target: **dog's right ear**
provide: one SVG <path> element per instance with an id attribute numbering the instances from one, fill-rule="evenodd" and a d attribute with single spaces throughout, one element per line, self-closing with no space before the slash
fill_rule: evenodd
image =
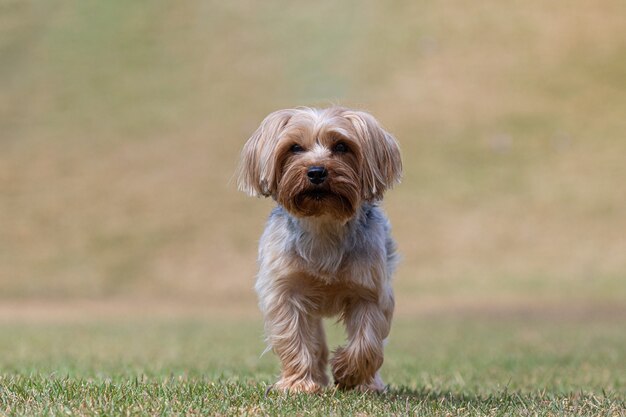
<path id="1" fill-rule="evenodd" d="M 237 172 L 237 182 L 239 190 L 245 192 L 251 196 L 269 196 L 275 193 L 277 168 L 274 154 L 282 131 L 294 113 L 293 109 L 277 110 L 267 116 L 246 143 L 242 151 Z"/>
<path id="2" fill-rule="evenodd" d="M 372 201 L 381 199 L 385 190 L 400 182 L 402 174 L 402 161 L 398 143 L 394 137 L 384 129 L 372 115 L 363 111 L 345 110 L 343 116 L 351 122 L 362 145 L 364 157 L 363 176 L 363 193 L 365 200 Z"/>

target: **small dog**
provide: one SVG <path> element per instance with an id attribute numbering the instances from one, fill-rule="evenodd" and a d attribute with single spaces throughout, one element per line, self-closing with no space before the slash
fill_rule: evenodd
<path id="1" fill-rule="evenodd" d="M 318 392 L 329 382 L 326 372 L 328 353 L 322 321 L 323 317 L 338 315 L 347 328 L 347 345 L 336 350 L 331 361 L 332 373 L 338 388 L 380 392 L 385 388 L 378 371 L 383 362 L 383 346 L 390 329 L 394 305 L 391 277 L 397 262 L 396 246 L 390 235 L 390 224 L 378 204 L 385 191 L 401 179 L 402 165 L 398 143 L 369 113 L 332 106 L 326 109 L 302 108 L 279 110 L 266 117 L 243 148 L 238 173 L 238 188 L 253 196 L 271 196 L 278 204 L 272 212 L 260 241 L 258 275 L 255 287 L 264 317 L 268 343 L 283 363 L 281 375 L 273 388 L 293 392 Z"/>

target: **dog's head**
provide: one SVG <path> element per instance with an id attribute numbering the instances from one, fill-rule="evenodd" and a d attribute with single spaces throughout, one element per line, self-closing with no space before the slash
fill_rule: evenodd
<path id="1" fill-rule="evenodd" d="M 253 196 L 271 196 L 291 213 L 299 217 L 329 215 L 345 220 L 351 218 L 363 201 L 380 200 L 387 189 L 400 180 L 402 169 L 399 147 L 393 136 L 386 132 L 369 113 L 338 107 L 325 109 L 297 108 L 276 111 L 265 118 L 260 126 L 244 146 L 238 172 L 239 189 Z"/>

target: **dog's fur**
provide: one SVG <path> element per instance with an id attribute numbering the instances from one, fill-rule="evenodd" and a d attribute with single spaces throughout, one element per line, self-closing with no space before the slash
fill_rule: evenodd
<path id="1" fill-rule="evenodd" d="M 331 364 L 334 381 L 341 388 L 380 392 L 385 388 L 378 372 L 383 362 L 383 344 L 389 333 L 394 306 L 391 278 L 397 259 L 395 244 L 390 235 L 389 222 L 377 204 L 387 189 L 400 180 L 402 167 L 398 143 L 370 114 L 341 107 L 324 109 L 300 108 L 277 111 L 267 116 L 243 148 L 238 174 L 238 187 L 252 196 L 271 196 L 278 204 L 271 214 L 260 242 L 258 274 L 256 288 L 264 317 L 268 343 L 282 361 L 281 377 L 274 387 L 283 391 L 300 392 L 317 392 L 329 382 L 326 372 L 328 353 L 321 317 L 338 315 L 347 328 L 348 343 L 334 352 Z M 309 177 L 311 167 L 325 168 L 327 175 L 321 184 L 315 184 Z"/>

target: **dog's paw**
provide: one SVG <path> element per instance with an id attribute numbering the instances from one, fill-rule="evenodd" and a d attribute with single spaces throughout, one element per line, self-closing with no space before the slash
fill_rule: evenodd
<path id="1" fill-rule="evenodd" d="M 272 389 L 286 393 L 317 393 L 322 391 L 323 385 L 314 381 L 314 380 L 307 378 L 294 380 L 290 379 L 282 378 L 273 385 Z"/>
<path id="2" fill-rule="evenodd" d="M 363 378 L 350 360 L 347 350 L 343 347 L 341 347 L 336 350 L 332 359 L 331 360 L 331 368 L 335 384 L 341 389 L 350 389 L 360 384 Z"/>
<path id="3" fill-rule="evenodd" d="M 367 391 L 377 391 L 375 382 L 377 376 L 376 371 L 382 364 L 382 358 L 374 357 L 372 358 L 364 357 L 360 360 L 356 360 L 351 356 L 346 348 L 340 347 L 335 352 L 334 356 L 331 361 L 332 374 L 336 385 L 341 389 L 359 389 L 369 387 Z M 381 380 L 380 385 L 384 387 Z"/>
<path id="4" fill-rule="evenodd" d="M 381 378 L 377 373 L 370 381 L 366 383 L 360 384 L 354 387 L 354 390 L 365 393 L 376 393 L 380 394 L 386 392 L 387 388 L 383 382 Z"/>

